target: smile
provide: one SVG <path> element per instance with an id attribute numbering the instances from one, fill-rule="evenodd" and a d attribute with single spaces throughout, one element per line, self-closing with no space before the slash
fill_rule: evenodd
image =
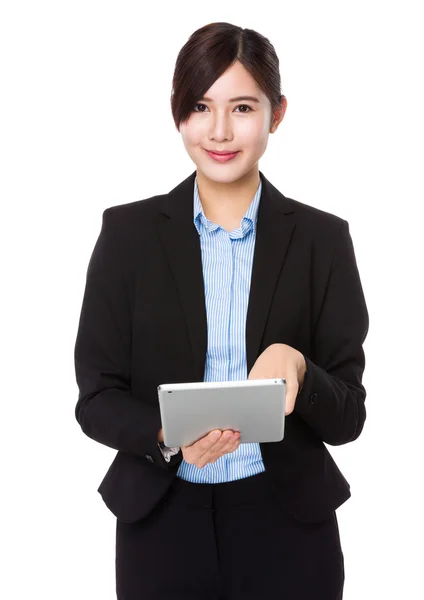
<path id="1" fill-rule="evenodd" d="M 227 162 L 235 158 L 239 153 L 238 151 L 233 153 L 219 154 L 205 150 L 210 157 L 217 162 Z"/>

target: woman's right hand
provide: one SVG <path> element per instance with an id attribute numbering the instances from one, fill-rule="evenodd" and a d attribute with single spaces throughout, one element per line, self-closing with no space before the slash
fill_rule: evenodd
<path id="1" fill-rule="evenodd" d="M 191 445 L 180 447 L 185 461 L 194 465 L 198 468 L 202 468 L 208 463 L 214 463 L 223 455 L 234 451 L 240 446 L 240 433 L 229 429 L 223 431 L 217 428 Z M 219 433 L 218 437 L 214 437 L 216 433 Z"/>

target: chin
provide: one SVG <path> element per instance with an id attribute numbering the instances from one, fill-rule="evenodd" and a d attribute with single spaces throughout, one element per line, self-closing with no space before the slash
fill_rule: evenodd
<path id="1" fill-rule="evenodd" d="M 197 166 L 198 172 L 201 172 L 203 176 L 213 181 L 224 183 L 231 183 L 239 180 L 247 176 L 252 173 L 252 169 L 258 168 L 257 162 L 250 166 L 245 166 L 237 165 L 232 166 L 228 165 L 221 169 L 222 165 L 211 166 L 209 165 L 203 168 L 199 163 Z"/>
<path id="2" fill-rule="evenodd" d="M 224 173 L 224 169 L 219 169 L 219 165 L 217 168 L 203 168 L 198 165 L 197 169 L 202 175 L 212 181 L 223 183 L 231 183 L 239 179 L 245 175 L 244 170 L 232 168 L 226 168 Z"/>

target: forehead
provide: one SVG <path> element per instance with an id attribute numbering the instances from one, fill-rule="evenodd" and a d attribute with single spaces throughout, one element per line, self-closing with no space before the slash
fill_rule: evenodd
<path id="1" fill-rule="evenodd" d="M 255 80 L 246 68 L 238 61 L 237 61 L 226 70 L 210 87 L 204 94 L 203 99 L 212 102 L 224 102 L 240 100 L 242 98 L 246 99 L 247 95 L 255 98 L 260 102 L 264 102 L 266 96 L 258 86 Z M 250 101 L 254 101 L 251 97 Z"/>

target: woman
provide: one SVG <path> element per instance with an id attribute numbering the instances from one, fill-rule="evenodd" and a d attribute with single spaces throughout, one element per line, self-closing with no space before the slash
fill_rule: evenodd
<path id="1" fill-rule="evenodd" d="M 98 490 L 116 518 L 116 587 L 118 600 L 240 600 L 272 598 L 304 600 L 341 600 L 344 583 L 344 563 L 335 510 L 351 496 L 349 486 L 324 444 L 341 445 L 358 438 L 365 422 L 365 390 L 362 383 L 365 360 L 362 346 L 368 331 L 368 315 L 347 220 L 283 196 L 257 167 L 271 133 L 275 133 L 288 105 L 280 90 L 279 62 L 271 43 L 259 33 L 227 23 L 212 23 L 194 32 L 177 56 L 171 101 L 173 118 L 197 170 L 166 194 L 105 209 L 102 228 L 90 259 L 75 349 L 75 369 L 80 392 L 75 415 L 87 436 L 118 451 Z M 285 377 L 287 388 L 284 440 L 277 443 L 246 443 L 231 431 L 209 433 L 191 446 L 170 449 L 164 446 L 156 386 L 170 382 L 238 380 Z"/>

